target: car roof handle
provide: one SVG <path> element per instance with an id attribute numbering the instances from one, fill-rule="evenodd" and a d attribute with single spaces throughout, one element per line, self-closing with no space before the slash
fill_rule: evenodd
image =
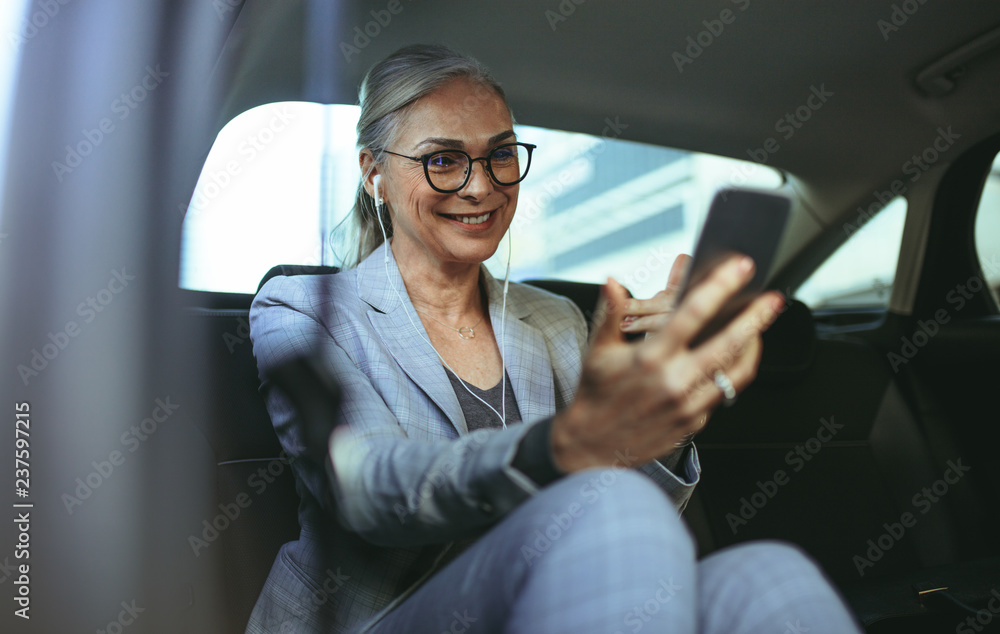
<path id="1" fill-rule="evenodd" d="M 943 96 L 954 90 L 956 77 L 961 74 L 962 67 L 972 60 L 983 55 L 994 48 L 1000 45 L 1000 25 L 951 51 L 919 72 L 916 77 L 916 83 L 919 90 L 929 96 Z"/>

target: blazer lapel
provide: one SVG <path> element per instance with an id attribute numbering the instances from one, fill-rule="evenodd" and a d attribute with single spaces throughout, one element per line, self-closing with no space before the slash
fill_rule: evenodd
<path id="1" fill-rule="evenodd" d="M 484 266 L 482 272 L 489 297 L 490 315 L 498 346 L 501 350 L 522 418 L 525 422 L 555 414 L 555 400 L 553 374 L 547 344 L 540 330 L 525 322 L 531 310 L 518 299 L 519 293 L 508 293 L 506 319 L 502 321 L 503 307 L 503 293 L 502 284 L 493 278 Z"/>
<path id="2" fill-rule="evenodd" d="M 425 330 L 410 301 L 391 251 L 384 244 L 358 265 L 358 296 L 372 308 L 368 312 L 369 321 L 378 336 L 404 373 L 441 409 L 457 432 L 461 435 L 467 434 L 468 430 L 460 404 L 436 352 L 430 344 Z M 387 250 L 389 255 L 388 263 L 383 261 Z"/>

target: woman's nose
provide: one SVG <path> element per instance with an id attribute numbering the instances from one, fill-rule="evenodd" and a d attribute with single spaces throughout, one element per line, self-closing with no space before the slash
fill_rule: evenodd
<path id="1" fill-rule="evenodd" d="M 476 198 L 480 198 L 492 192 L 494 187 L 493 181 L 488 172 L 485 159 L 475 159 L 470 166 L 471 173 L 468 181 L 465 186 L 459 193 L 465 196 L 471 196 Z M 477 172 L 476 167 L 480 162 L 482 163 Z"/>

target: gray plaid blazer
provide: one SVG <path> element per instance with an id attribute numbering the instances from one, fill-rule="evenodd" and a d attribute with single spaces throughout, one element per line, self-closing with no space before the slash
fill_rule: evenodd
<path id="1" fill-rule="evenodd" d="M 512 283 L 509 288 L 503 339 L 507 371 L 525 424 L 468 432 L 460 403 L 408 297 L 391 251 L 383 245 L 354 269 L 334 275 L 275 277 L 258 292 L 250 312 L 251 337 L 269 413 L 283 448 L 292 463 L 302 501 L 299 511 L 301 537 L 281 548 L 248 625 L 247 633 L 363 631 L 406 597 L 451 558 L 539 488 L 511 465 L 518 443 L 530 426 L 569 404 L 577 387 L 588 330 L 581 311 L 570 300 L 527 285 Z M 331 438 L 328 464 L 318 464 L 307 457 L 304 428 L 295 410 L 279 391 L 269 389 L 268 372 L 294 357 L 317 353 L 342 391 L 340 425 Z M 656 461 L 637 466 L 668 493 L 682 511 L 701 472 L 696 451 L 690 451 L 685 468 L 687 483 Z M 503 301 L 502 286 L 482 267 L 492 323 L 499 334 Z M 338 521 L 320 535 L 319 518 L 335 498 Z"/>

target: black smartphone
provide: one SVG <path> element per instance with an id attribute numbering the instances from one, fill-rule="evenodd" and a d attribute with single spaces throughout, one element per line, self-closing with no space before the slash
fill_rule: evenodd
<path id="1" fill-rule="evenodd" d="M 683 300 L 689 290 L 705 279 L 718 264 L 734 254 L 748 255 L 754 260 L 756 267 L 752 280 L 727 302 L 719 312 L 691 342 L 693 348 L 721 330 L 755 298 L 764 291 L 778 247 L 784 234 L 791 202 L 787 196 L 773 192 L 747 189 L 727 188 L 717 192 L 701 231 L 686 280 L 678 297 L 678 303 Z"/>

